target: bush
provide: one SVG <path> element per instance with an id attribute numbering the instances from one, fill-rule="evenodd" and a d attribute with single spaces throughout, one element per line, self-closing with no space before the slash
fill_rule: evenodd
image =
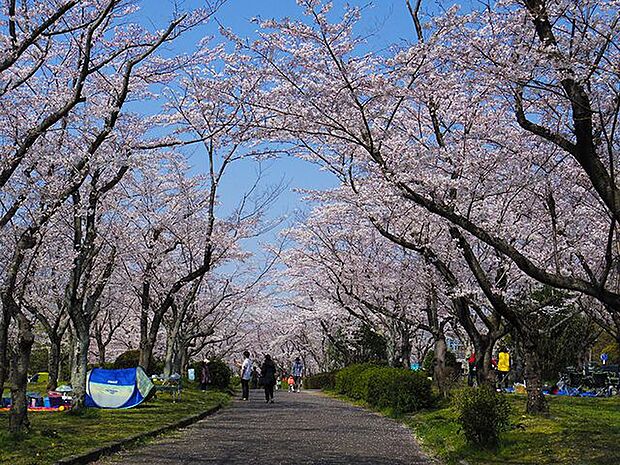
<path id="1" fill-rule="evenodd" d="M 214 359 L 208 362 L 210 381 L 210 385 L 221 389 L 225 389 L 229 387 L 231 380 L 232 375 L 232 371 L 225 362 L 220 359 Z"/>
<path id="2" fill-rule="evenodd" d="M 496 446 L 499 441 L 499 434 L 509 428 L 510 405 L 504 395 L 487 386 L 462 390 L 455 398 L 455 405 L 458 415 L 457 419 L 465 436 L 466 441 L 472 445 L 485 447 Z"/>
<path id="3" fill-rule="evenodd" d="M 38 347 L 33 349 L 32 348 L 30 359 L 29 372 L 33 374 L 39 372 L 48 372 L 48 349 L 43 347 Z"/>
<path id="4" fill-rule="evenodd" d="M 114 363 L 115 362 L 107 362 L 103 364 L 97 363 L 88 364 L 86 369 L 90 370 L 96 368 L 113 369 L 115 368 Z"/>
<path id="5" fill-rule="evenodd" d="M 336 375 L 336 391 L 347 396 L 355 398 L 353 394 L 357 379 L 363 372 L 372 368 L 376 367 L 376 365 L 368 364 L 354 364 L 341 369 Z"/>
<path id="6" fill-rule="evenodd" d="M 601 354 L 604 353 L 608 354 L 608 359 L 607 364 L 620 364 L 620 345 L 616 342 L 611 343 L 602 348 Z"/>
<path id="7" fill-rule="evenodd" d="M 427 373 L 432 374 L 433 368 L 434 350 L 429 350 L 426 356 L 423 361 L 422 365 L 422 369 L 426 371 Z M 459 366 L 459 364 L 454 353 L 450 351 L 446 351 L 445 362 L 446 367 L 450 368 L 454 368 Z"/>
<path id="8" fill-rule="evenodd" d="M 307 389 L 334 389 L 336 384 L 336 371 L 320 373 L 310 376 L 304 378 L 304 387 Z"/>
<path id="9" fill-rule="evenodd" d="M 115 369 L 133 368 L 139 365 L 140 354 L 140 350 L 134 349 L 136 350 L 128 350 L 118 356 L 114 362 L 113 367 Z"/>
<path id="10" fill-rule="evenodd" d="M 424 374 L 410 371 L 406 369 L 383 367 L 371 365 L 352 365 L 339 371 L 336 375 L 336 391 L 357 400 L 363 400 L 374 407 L 391 409 L 396 413 L 410 413 L 431 406 L 433 402 L 431 383 Z"/>
<path id="11" fill-rule="evenodd" d="M 367 394 L 366 401 L 373 406 L 380 408 L 388 408 L 393 409 L 395 413 L 408 413 L 417 411 L 424 408 L 430 407 L 433 403 L 433 395 L 430 381 L 423 373 L 410 371 L 405 369 L 389 368 L 379 368 L 373 370 L 368 382 Z"/>

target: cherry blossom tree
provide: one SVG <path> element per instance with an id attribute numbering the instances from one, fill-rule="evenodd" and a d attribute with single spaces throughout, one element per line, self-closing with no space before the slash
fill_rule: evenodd
<path id="1" fill-rule="evenodd" d="M 340 22 L 329 21 L 331 5 L 315 1 L 300 1 L 309 21 L 264 21 L 261 39 L 252 44 L 238 43 L 260 66 L 266 89 L 252 103 L 264 136 L 287 146 L 298 155 L 322 163 L 354 190 L 364 205 L 390 200 L 405 208 L 420 207 L 436 216 L 456 243 L 482 295 L 511 326 L 535 346 L 537 337 L 515 305 L 501 305 L 496 296 L 515 301 L 533 282 L 588 295 L 600 301 L 613 316 L 619 311 L 614 269 L 615 218 L 610 197 L 614 156 L 616 152 L 617 78 L 617 13 L 612 2 L 571 2 L 553 4 L 535 0 L 493 3 L 480 10 L 461 14 L 456 7 L 422 25 L 418 18 L 419 2 L 412 9 L 414 44 L 382 54 L 358 52 L 365 41 L 353 32 L 360 10 L 348 9 Z M 539 388 L 534 390 L 527 407 L 530 411 L 545 410 Z M 530 360 L 531 373 L 537 371 L 536 360 Z"/>
<path id="2" fill-rule="evenodd" d="M 153 75 L 164 80 L 171 70 L 170 62 L 151 58 L 161 45 L 208 16 L 208 12 L 199 13 L 188 20 L 186 16 L 175 17 L 165 30 L 151 34 L 136 24 L 121 24 L 135 11 L 134 4 L 113 0 L 103 0 L 87 3 L 46 1 L 26 2 L 18 9 L 14 1 L 8 2 L 7 31 L 0 39 L 8 45 L 0 67 L 2 74 L 2 116 L 0 126 L 3 147 L 10 156 L 3 157 L 0 167 L 1 206 L 0 227 L 12 239 L 0 289 L 3 315 L 0 330 L 0 385 L 5 380 L 7 329 L 11 320 L 17 321 L 17 346 L 13 356 L 11 430 L 18 431 L 27 425 L 25 391 L 29 355 L 33 340 L 32 326 L 22 303 L 28 280 L 28 266 L 37 250 L 43 230 L 68 201 L 74 207 L 72 276 L 66 289 L 67 311 L 78 339 L 78 363 L 73 374 L 77 406 L 83 397 L 92 309 L 100 296 L 114 263 L 113 247 L 107 254 L 107 263 L 99 274 L 101 281 L 96 286 L 89 282 L 93 266 L 99 202 L 120 180 L 128 169 L 134 150 L 133 144 L 146 128 L 136 129 L 143 121 L 121 111 L 129 98 L 136 97 L 146 89 Z"/>

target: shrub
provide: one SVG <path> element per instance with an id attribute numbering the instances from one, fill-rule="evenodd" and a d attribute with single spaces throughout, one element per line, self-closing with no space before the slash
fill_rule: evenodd
<path id="1" fill-rule="evenodd" d="M 159 358 L 155 358 L 152 362 L 151 370 L 149 374 L 160 374 L 164 373 L 165 362 L 163 359 Z"/>
<path id="2" fill-rule="evenodd" d="M 352 386 L 350 390 L 350 397 L 356 400 L 368 400 L 368 396 L 369 386 L 371 381 L 382 368 L 371 366 L 366 369 L 362 371 L 354 378 Z"/>
<path id="3" fill-rule="evenodd" d="M 338 393 L 353 397 L 353 392 L 356 386 L 357 378 L 365 371 L 374 367 L 376 365 L 368 364 L 356 364 L 345 367 L 336 374 L 336 390 Z"/>
<path id="4" fill-rule="evenodd" d="M 368 381 L 367 394 L 366 401 L 373 406 L 380 408 L 391 408 L 397 413 L 411 413 L 429 407 L 433 404 L 433 398 L 431 384 L 430 380 L 423 374 L 418 372 L 413 372 L 405 369 L 389 368 L 377 368 L 372 374 Z"/>
<path id="5" fill-rule="evenodd" d="M 30 359 L 29 372 L 33 374 L 39 372 L 48 372 L 48 357 L 49 353 L 47 348 L 42 347 L 32 348 Z"/>
<path id="6" fill-rule="evenodd" d="M 336 371 L 331 372 L 319 373 L 315 375 L 309 376 L 304 379 L 304 387 L 307 389 L 334 389 L 336 382 Z"/>
<path id="7" fill-rule="evenodd" d="M 103 364 L 97 363 L 88 364 L 87 367 L 88 371 L 94 368 L 115 369 L 114 363 L 115 362 L 107 362 Z"/>
<path id="8" fill-rule="evenodd" d="M 429 374 L 433 372 L 433 368 L 434 350 L 429 350 L 426 356 L 423 361 L 422 365 L 422 369 L 429 373 Z M 454 368 L 459 366 L 459 364 L 454 353 L 450 351 L 446 351 L 445 362 L 446 367 L 450 368 Z"/>
<path id="9" fill-rule="evenodd" d="M 212 359 L 208 364 L 210 380 L 209 384 L 217 388 L 224 389 L 228 388 L 230 384 L 232 375 L 232 371 L 225 362 L 220 359 Z"/>
<path id="10" fill-rule="evenodd" d="M 608 359 L 607 364 L 620 364 L 620 345 L 616 342 L 612 343 L 608 344 L 601 350 L 601 354 L 606 352 L 608 355 Z"/>
<path id="11" fill-rule="evenodd" d="M 496 446 L 499 441 L 499 434 L 509 428 L 510 405 L 504 395 L 487 386 L 462 390 L 455 398 L 455 405 L 458 415 L 457 419 L 468 443 L 477 446 L 485 447 Z"/>
<path id="12" fill-rule="evenodd" d="M 134 350 L 128 350 L 118 356 L 114 362 L 113 366 L 115 370 L 116 369 L 133 368 L 138 366 L 140 357 L 140 351 L 136 349 Z"/>
<path id="13" fill-rule="evenodd" d="M 380 408 L 389 408 L 398 413 L 410 413 L 431 406 L 433 402 L 431 383 L 424 374 L 403 369 L 368 365 L 352 365 L 339 371 L 336 375 L 336 391 L 356 400 L 363 400 L 372 406 Z"/>

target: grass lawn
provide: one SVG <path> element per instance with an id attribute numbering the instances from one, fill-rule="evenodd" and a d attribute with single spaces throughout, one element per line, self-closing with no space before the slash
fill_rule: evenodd
<path id="1" fill-rule="evenodd" d="M 513 421 L 517 428 L 503 434 L 500 448 L 496 451 L 477 451 L 467 446 L 455 420 L 456 416 L 453 410 L 446 405 L 435 410 L 421 412 L 401 419 L 412 428 L 426 450 L 449 464 L 456 464 L 464 459 L 469 465 L 490 464 L 525 464 L 620 465 L 620 397 L 606 399 L 554 397 L 550 399 L 550 414 L 546 417 L 536 417 L 522 414 L 525 410 L 525 396 L 510 395 L 509 398 L 513 408 Z"/>
<path id="2" fill-rule="evenodd" d="M 184 388 L 181 402 L 173 404 L 168 393 L 161 393 L 157 399 L 153 399 L 135 408 L 126 410 L 110 410 L 88 409 L 81 415 L 75 415 L 68 412 L 29 412 L 32 429 L 19 440 L 13 437 L 7 432 L 8 420 L 8 413 L 0 412 L 0 464 L 23 465 L 49 465 L 61 458 L 83 452 L 123 438 L 160 427 L 190 415 L 199 413 L 214 406 L 227 404 L 230 398 L 229 394 L 213 391 L 203 393 L 195 389 Z"/>

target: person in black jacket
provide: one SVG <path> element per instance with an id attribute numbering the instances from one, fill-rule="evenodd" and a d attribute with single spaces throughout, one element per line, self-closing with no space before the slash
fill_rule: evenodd
<path id="1" fill-rule="evenodd" d="M 274 387 L 276 383 L 276 367 L 270 355 L 267 354 L 261 368 L 261 380 L 263 384 L 265 391 L 265 396 L 267 404 L 268 402 L 274 403 Z"/>

